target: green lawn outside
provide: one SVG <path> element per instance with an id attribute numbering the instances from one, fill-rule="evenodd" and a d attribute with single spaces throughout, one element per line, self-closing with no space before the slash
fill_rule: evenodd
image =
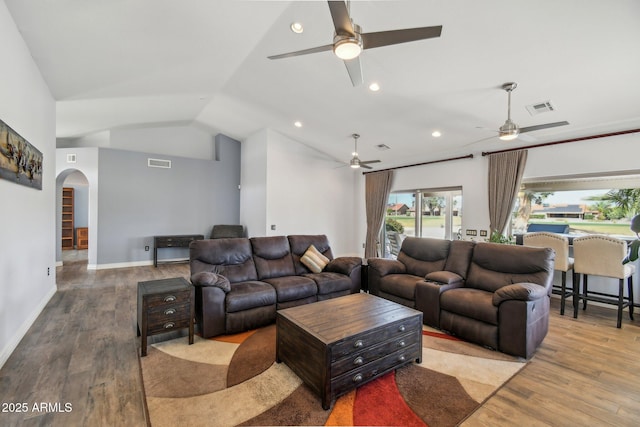
<path id="1" fill-rule="evenodd" d="M 629 223 L 613 223 L 605 221 L 597 221 L 585 222 L 581 221 L 579 222 L 563 222 L 570 226 L 571 232 L 579 234 L 586 233 L 616 235 L 635 236 L 635 233 L 631 231 Z M 423 216 L 422 221 L 423 227 L 436 227 L 443 226 L 445 221 L 444 216 Z M 415 218 L 410 216 L 399 215 L 397 216 L 387 216 L 401 223 L 405 228 L 414 228 L 415 222 Z M 454 227 L 460 227 L 461 223 L 461 217 L 454 217 Z M 530 223 L 544 223 L 541 221 L 530 221 Z M 555 221 L 552 223 L 560 223 L 560 221 Z"/>

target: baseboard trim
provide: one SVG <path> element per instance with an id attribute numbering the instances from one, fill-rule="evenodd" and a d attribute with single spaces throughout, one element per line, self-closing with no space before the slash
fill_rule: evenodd
<path id="1" fill-rule="evenodd" d="M 88 270 L 94 270 L 115 269 L 133 267 L 146 266 L 153 265 L 153 261 L 147 260 L 149 261 L 145 261 L 125 262 L 121 263 L 99 264 L 88 264 L 87 267 Z"/>
<path id="2" fill-rule="evenodd" d="M 0 354 L 0 368 L 2 368 L 8 359 L 15 350 L 30 328 L 44 309 L 57 290 L 57 286 L 54 285 L 47 293 L 36 308 L 15 333 L 7 345 Z"/>

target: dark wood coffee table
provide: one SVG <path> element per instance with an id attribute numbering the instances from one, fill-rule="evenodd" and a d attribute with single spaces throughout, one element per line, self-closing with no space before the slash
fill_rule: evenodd
<path id="1" fill-rule="evenodd" d="M 333 400 L 337 397 L 414 360 L 421 364 L 422 352 L 422 312 L 364 293 L 360 293 L 277 311 L 277 327 L 276 362 L 284 362 L 315 392 L 320 395 L 323 409 L 329 409 Z"/>

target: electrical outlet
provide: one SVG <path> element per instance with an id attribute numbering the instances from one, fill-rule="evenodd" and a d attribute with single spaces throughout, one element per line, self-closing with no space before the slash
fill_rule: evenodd
<path id="1" fill-rule="evenodd" d="M 271 230 L 276 230 L 276 225 L 274 224 L 271 225 Z"/>
<path id="2" fill-rule="evenodd" d="M 145 251 L 149 251 L 150 249 L 150 248 L 147 244 L 145 247 Z"/>

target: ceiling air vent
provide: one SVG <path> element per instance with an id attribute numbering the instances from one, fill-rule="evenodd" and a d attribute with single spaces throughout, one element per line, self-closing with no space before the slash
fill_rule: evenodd
<path id="1" fill-rule="evenodd" d="M 391 148 L 385 144 L 380 144 L 375 146 L 378 150 L 383 151 L 388 150 Z"/>
<path id="2" fill-rule="evenodd" d="M 76 163 L 76 154 L 67 154 L 66 159 L 67 163 Z"/>
<path id="3" fill-rule="evenodd" d="M 546 101 L 542 102 L 526 106 L 527 111 L 533 116 L 543 113 L 547 112 L 551 112 L 556 110 L 554 106 L 552 105 L 550 101 Z"/>
<path id="4" fill-rule="evenodd" d="M 148 158 L 148 167 L 163 168 L 171 168 L 171 160 L 167 160 L 157 159 Z"/>

